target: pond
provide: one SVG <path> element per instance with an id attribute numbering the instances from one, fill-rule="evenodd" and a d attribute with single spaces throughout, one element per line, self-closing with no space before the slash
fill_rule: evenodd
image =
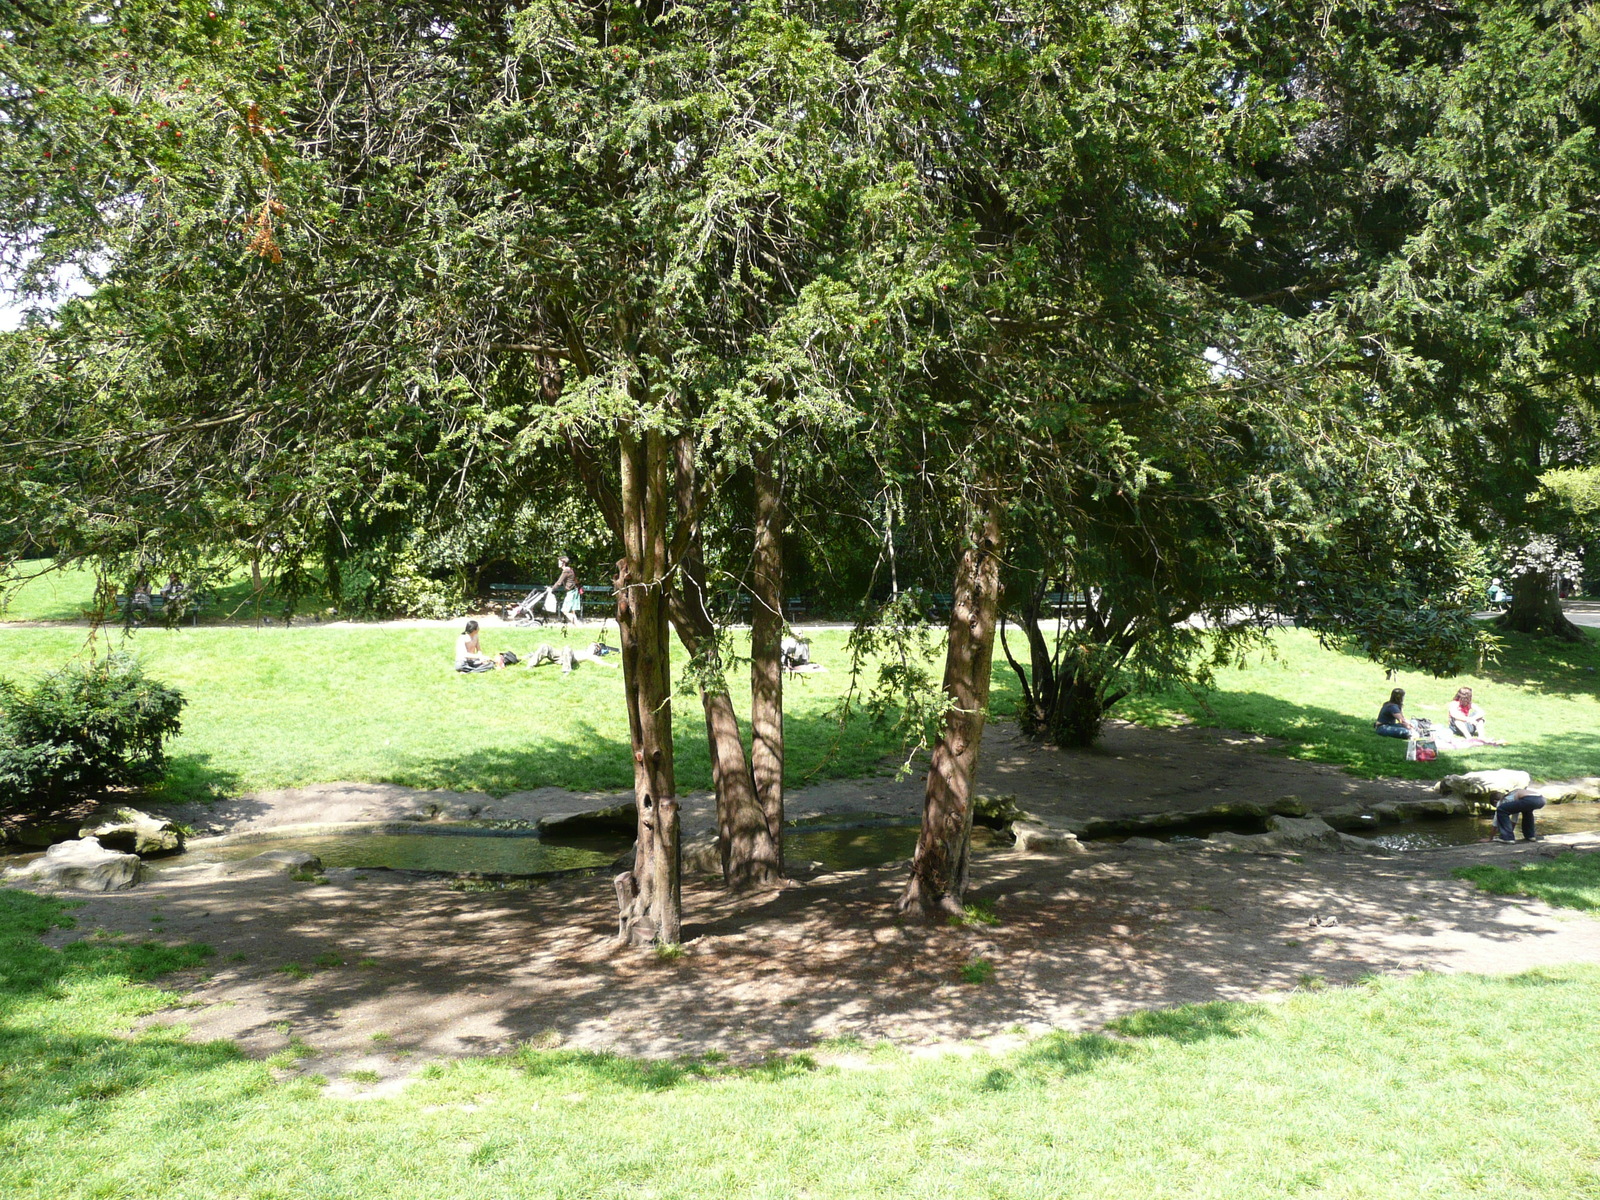
<path id="1" fill-rule="evenodd" d="M 573 836 L 546 840 L 536 830 L 516 831 L 489 830 L 460 826 L 423 828 L 401 832 L 309 832 L 280 837 L 251 836 L 241 839 L 218 839 L 219 844 L 196 843 L 192 851 L 171 861 L 185 866 L 242 859 L 273 851 L 304 851 L 318 856 L 324 866 L 519 877 L 607 867 L 629 848 L 632 840 L 620 835 Z"/>

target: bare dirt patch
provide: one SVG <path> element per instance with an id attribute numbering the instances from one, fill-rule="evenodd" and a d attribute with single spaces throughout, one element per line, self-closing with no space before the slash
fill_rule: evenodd
<path id="1" fill-rule="evenodd" d="M 208 968 L 182 979 L 189 1005 L 155 1020 L 189 1026 L 196 1038 L 230 1037 L 260 1055 L 298 1045 L 304 1069 L 404 1077 L 430 1058 L 501 1052 L 523 1043 L 656 1055 L 722 1052 L 739 1059 L 810 1049 L 837 1037 L 933 1046 L 1098 1025 L 1125 1012 L 1195 1001 L 1260 998 L 1292 988 L 1351 983 L 1367 972 L 1508 971 L 1561 962 L 1600 961 L 1600 922 L 1528 901 L 1486 895 L 1448 875 L 1460 863 L 1558 852 L 1566 842 L 1600 845 L 1591 835 L 1521 846 L 1472 846 L 1391 856 L 1254 854 L 1183 844 L 1160 848 L 1090 844 L 1087 853 L 1056 858 L 990 851 L 975 859 L 973 901 L 995 915 L 995 925 L 928 929 L 893 917 L 904 865 L 810 876 L 772 893 L 730 898 L 708 880 L 686 882 L 683 955 L 674 959 L 614 944 L 615 904 L 608 875 L 557 881 L 525 891 L 461 892 L 444 880 L 384 871 L 330 870 L 326 883 L 168 868 L 134 891 L 88 898 L 65 941 L 93 930 L 209 943 L 217 952 Z M 1417 785 L 1356 780 L 1332 770 L 1264 754 L 1256 740 L 1198 730 L 1157 731 L 1116 727 L 1099 754 L 1038 751 L 1001 727 L 989 741 L 985 789 L 1015 793 L 1026 808 L 1065 818 L 1212 806 L 1224 794 L 1263 802 L 1293 794 L 1313 809 L 1418 794 Z M 345 786 L 239 800 L 210 817 L 234 827 L 409 816 L 419 802 L 501 818 L 584 807 L 572 794 L 526 793 L 501 800 Z M 831 784 L 795 795 L 795 812 L 916 811 L 921 784 L 914 779 Z M 993 968 L 989 982 L 967 983 L 961 970 L 981 960 Z"/>

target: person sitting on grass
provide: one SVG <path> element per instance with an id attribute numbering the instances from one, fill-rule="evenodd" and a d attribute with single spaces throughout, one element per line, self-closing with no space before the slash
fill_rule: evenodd
<path id="1" fill-rule="evenodd" d="M 479 641 L 479 623 L 475 620 L 469 620 L 456 642 L 455 671 L 465 673 L 475 673 L 495 670 L 505 665 L 504 655 L 489 657 L 482 653 Z"/>
<path id="2" fill-rule="evenodd" d="M 1485 713 L 1473 702 L 1473 693 L 1471 687 L 1461 687 L 1446 708 L 1450 731 L 1458 737 L 1477 740 L 1492 745 L 1501 745 L 1487 738 Z"/>
<path id="3" fill-rule="evenodd" d="M 1381 708 L 1375 723 L 1375 732 L 1381 736 L 1409 739 L 1414 735 L 1413 722 L 1403 714 L 1404 688 L 1394 688 L 1389 699 Z"/>
<path id="4" fill-rule="evenodd" d="M 570 674 L 578 662 L 594 661 L 613 668 L 618 664 L 604 662 L 604 655 L 618 653 L 615 649 L 597 641 L 586 648 L 577 650 L 567 647 L 558 650 L 548 643 L 540 645 L 528 662 L 530 670 L 548 663 L 560 663 L 563 675 Z"/>
<path id="5" fill-rule="evenodd" d="M 1497 804 L 1494 817 L 1495 827 L 1495 840 L 1504 843 L 1514 842 L 1516 819 L 1520 814 L 1524 841 L 1538 840 L 1535 831 L 1535 812 L 1545 806 L 1547 798 L 1529 788 L 1520 788 L 1512 791 Z"/>

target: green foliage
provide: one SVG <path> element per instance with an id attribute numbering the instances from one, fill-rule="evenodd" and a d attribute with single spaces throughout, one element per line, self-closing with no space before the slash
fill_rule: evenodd
<path id="1" fill-rule="evenodd" d="M 155 782 L 166 769 L 164 742 L 178 734 L 184 698 L 177 690 L 147 678 L 139 661 L 127 654 L 112 654 L 102 659 L 77 662 L 25 685 L 0 678 L 0 787 L 10 793 L 11 802 L 22 808 L 43 808 L 71 796 L 109 787 Z"/>
<path id="2" fill-rule="evenodd" d="M 964 983 L 976 985 L 980 985 L 992 982 L 995 976 L 995 967 L 992 961 L 980 957 L 972 959 L 960 965 L 957 972 Z"/>
<path id="3" fill-rule="evenodd" d="M 1458 868 L 1453 872 L 1455 876 L 1475 883 L 1484 890 L 1497 895 L 1517 895 L 1530 896 L 1551 905 L 1589 911 L 1600 911 L 1600 853 L 1564 853 L 1553 861 L 1529 863 L 1510 868 L 1486 864 Z"/>

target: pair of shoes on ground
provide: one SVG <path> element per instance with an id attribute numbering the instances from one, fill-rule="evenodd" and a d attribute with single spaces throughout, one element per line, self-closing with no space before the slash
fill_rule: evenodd
<path id="1" fill-rule="evenodd" d="M 1514 837 L 1507 838 L 1495 836 L 1492 840 L 1505 844 L 1511 844 L 1518 840 Z M 1525 837 L 1521 840 L 1525 842 L 1538 841 L 1543 839 L 1536 835 L 1535 836 Z"/>

